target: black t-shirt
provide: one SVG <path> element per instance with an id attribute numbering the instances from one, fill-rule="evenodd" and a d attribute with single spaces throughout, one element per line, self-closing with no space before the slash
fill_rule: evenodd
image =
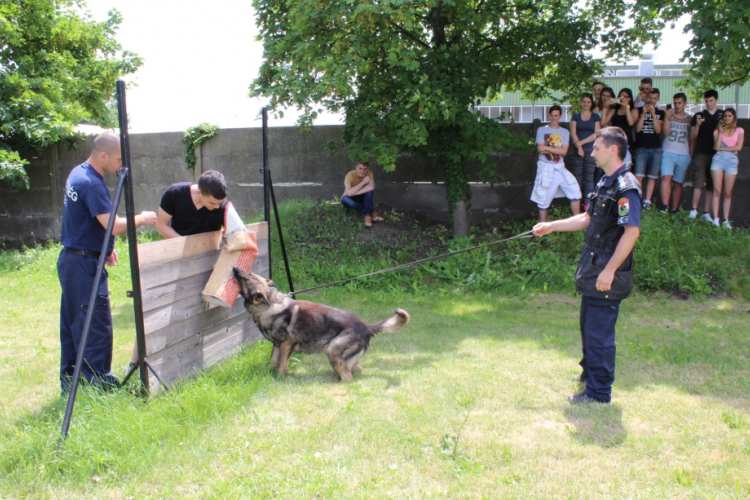
<path id="1" fill-rule="evenodd" d="M 223 201 L 218 209 L 208 210 L 205 206 L 197 210 L 192 199 L 190 191 L 191 183 L 185 182 L 171 185 L 165 192 L 159 205 L 165 212 L 173 217 L 169 225 L 181 236 L 185 236 L 220 230 L 223 226 L 225 209 L 227 201 Z"/>
<path id="2" fill-rule="evenodd" d="M 611 125 L 622 129 L 625 133 L 628 139 L 628 144 L 631 145 L 633 144 L 633 126 L 629 124 L 627 114 L 631 112 L 628 108 L 626 114 L 621 115 L 617 112 L 621 105 L 618 104 L 614 106 L 615 112 L 611 120 Z"/>
<path id="3" fill-rule="evenodd" d="M 719 122 L 723 117 L 723 110 L 718 109 L 712 114 L 706 110 L 695 114 L 691 122 L 691 127 L 695 127 L 697 124 L 696 116 L 699 114 L 703 116 L 704 120 L 699 129 L 695 146 L 694 155 L 714 155 L 714 138 L 713 133 Z"/>
<path id="4" fill-rule="evenodd" d="M 646 113 L 643 126 L 641 132 L 636 132 L 636 137 L 635 148 L 661 148 L 661 137 L 659 133 L 656 133 L 654 126 L 654 118 L 650 113 Z M 660 110 L 656 110 L 656 120 L 663 121 L 665 117 L 665 112 Z M 644 108 L 637 108 L 640 118 L 644 112 Z"/>

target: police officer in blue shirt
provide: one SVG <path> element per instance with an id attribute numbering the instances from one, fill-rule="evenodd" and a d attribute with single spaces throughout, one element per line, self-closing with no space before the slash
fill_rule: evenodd
<path id="1" fill-rule="evenodd" d="M 62 391 L 69 390 L 82 334 L 83 327 L 94 282 L 99 257 L 112 208 L 111 197 L 103 179 L 104 174 L 114 174 L 121 166 L 121 157 L 119 136 L 112 132 L 106 132 L 95 138 L 92 152 L 87 161 L 72 170 L 66 182 L 62 226 L 62 249 L 57 262 L 58 275 L 62 290 L 60 322 L 61 360 L 60 375 Z M 83 374 L 90 383 L 106 388 L 116 387 L 120 381 L 111 371 L 113 336 L 106 269 L 98 294 L 82 370 Z M 144 211 L 135 217 L 136 226 L 147 225 L 153 226 L 156 222 L 156 213 Z M 127 229 L 126 219 L 115 215 L 113 235 L 124 234 Z M 114 236 L 109 242 L 106 264 L 111 267 L 117 263 L 117 256 L 114 250 Z"/>
<path id="2" fill-rule="evenodd" d="M 568 219 L 534 225 L 533 233 L 537 236 L 543 236 L 555 231 L 574 231 L 587 229 L 583 248 L 576 274 L 576 287 L 582 298 L 580 317 L 583 357 L 580 363 L 583 370 L 578 380 L 587 384 L 583 391 L 568 398 L 571 403 L 599 402 L 610 403 L 615 369 L 615 325 L 618 317 L 620 301 L 630 294 L 633 284 L 633 250 L 640 233 L 641 186 L 624 164 L 627 142 L 626 134 L 618 127 L 606 127 L 597 133 L 592 155 L 606 174 L 597 185 L 586 212 Z"/>

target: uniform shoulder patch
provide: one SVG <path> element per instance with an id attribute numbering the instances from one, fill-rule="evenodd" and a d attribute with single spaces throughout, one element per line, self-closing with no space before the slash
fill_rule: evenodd
<path id="1" fill-rule="evenodd" d="M 621 218 L 622 217 L 626 216 L 629 212 L 630 208 L 630 201 L 628 198 L 624 197 L 618 200 L 618 214 Z"/>
<path id="2" fill-rule="evenodd" d="M 634 174 L 631 172 L 625 172 L 618 177 L 618 191 L 623 192 L 631 189 L 635 189 L 641 196 L 641 186 Z"/>

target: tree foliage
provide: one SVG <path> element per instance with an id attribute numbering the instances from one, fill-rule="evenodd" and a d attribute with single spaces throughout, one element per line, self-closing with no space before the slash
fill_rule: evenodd
<path id="1" fill-rule="evenodd" d="M 184 159 L 187 165 L 188 169 L 194 169 L 197 161 L 197 158 L 195 154 L 195 149 L 219 132 L 219 127 L 208 123 L 203 123 L 196 126 L 189 128 L 185 133 L 181 142 L 185 145 Z"/>
<path id="2" fill-rule="evenodd" d="M 500 92 L 501 88 L 523 91 L 528 97 L 543 97 L 555 89 L 573 93 L 588 85 L 603 65 L 590 52 L 596 45 L 620 57 L 634 56 L 643 40 L 656 40 L 662 25 L 647 9 L 623 0 L 590 0 L 584 3 L 574 0 L 254 0 L 264 51 L 264 62 L 251 88 L 251 95 L 270 97 L 270 107 L 282 113 L 285 106 L 301 109 L 300 125 L 310 125 L 321 111 L 345 112 L 346 119 L 342 142 L 352 160 L 374 157 L 387 171 L 394 168 L 399 151 L 414 150 L 427 154 L 444 173 L 450 209 L 460 201 L 471 201 L 465 163 L 473 159 L 485 163 L 489 152 L 519 143 L 495 121 L 469 111 L 482 97 Z M 635 26 L 625 27 L 629 14 L 640 20 Z"/>
<path id="3" fill-rule="evenodd" d="M 75 125 L 85 122 L 106 126 L 115 125 L 115 109 L 109 105 L 115 93 L 115 83 L 117 79 L 136 70 L 143 62 L 134 54 L 123 50 L 114 37 L 122 16 L 116 11 L 110 11 L 108 19 L 102 22 L 94 22 L 88 13 L 84 12 L 82 0 L 0 0 L 0 148 L 6 151 L 0 164 L 0 179 L 5 179 L 17 186 L 28 182 L 19 157 L 8 152 L 25 148 L 40 148 L 73 136 Z"/>
<path id="4" fill-rule="evenodd" d="M 736 83 L 741 85 L 750 80 L 750 2 L 734 0 L 662 0 L 653 6 L 666 20 L 674 22 L 687 14 L 691 19 L 684 29 L 685 33 L 692 33 L 692 38 L 682 60 L 690 65 L 688 73 L 691 77 L 682 83 L 693 90 L 694 97 L 701 97 L 704 90 L 713 87 L 724 87 Z"/>

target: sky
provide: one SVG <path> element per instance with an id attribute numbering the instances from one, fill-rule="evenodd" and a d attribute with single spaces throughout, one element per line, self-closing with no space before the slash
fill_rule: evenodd
<path id="1" fill-rule="evenodd" d="M 137 133 L 180 131 L 205 122 L 224 128 L 261 127 L 260 111 L 265 102 L 248 97 L 249 87 L 258 72 L 262 59 L 262 43 L 255 40 L 257 32 L 251 0 L 223 0 L 215 2 L 200 2 L 193 0 L 87 0 L 86 5 L 95 20 L 105 20 L 109 10 L 115 8 L 124 16 L 117 37 L 123 48 L 136 53 L 144 59 L 143 67 L 125 79 L 135 85 L 126 92 L 130 132 Z M 666 28 L 660 50 L 644 47 L 644 52 L 654 52 L 656 64 L 677 63 L 688 44 L 688 37 L 682 33 L 683 21 L 673 30 Z M 282 119 L 269 118 L 269 126 L 293 126 L 297 117 L 293 110 Z M 334 115 L 323 115 L 315 123 L 320 125 L 341 123 L 341 117 Z"/>

